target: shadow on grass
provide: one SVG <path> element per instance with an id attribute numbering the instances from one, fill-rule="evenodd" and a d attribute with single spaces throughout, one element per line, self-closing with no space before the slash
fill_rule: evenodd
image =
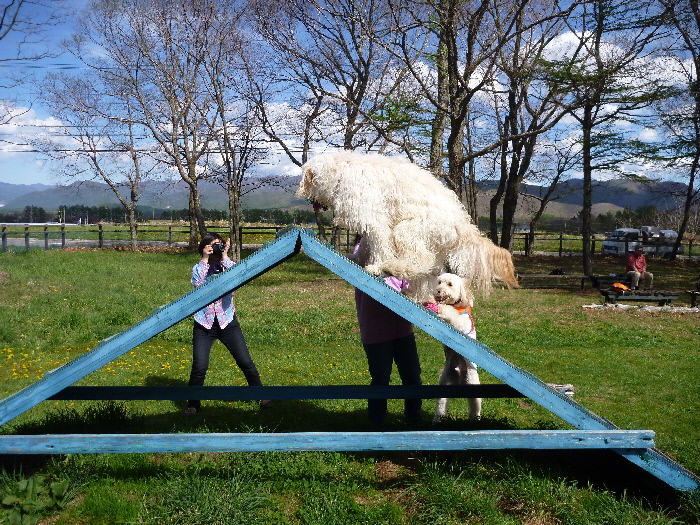
<path id="1" fill-rule="evenodd" d="M 188 432 L 198 433 L 269 432 L 279 433 L 309 431 L 321 432 L 328 431 L 347 432 L 356 431 L 395 432 L 417 430 L 519 430 L 508 418 L 496 419 L 486 417 L 476 422 L 449 417 L 435 427 L 426 419 L 422 423 L 409 425 L 404 422 L 400 413 L 389 413 L 384 424 L 379 427 L 368 422 L 363 400 L 354 403 L 362 408 L 327 408 L 324 402 L 301 400 L 275 401 L 272 408 L 262 410 L 255 402 L 206 402 L 201 413 L 189 418 L 182 416 L 186 401 L 159 401 L 170 404 L 171 409 L 152 414 L 132 409 L 123 401 L 96 401 L 79 410 L 72 407 L 53 410 L 39 420 L 20 424 L 12 430 L 15 434 L 165 433 Z M 376 461 L 390 461 L 413 471 L 420 470 L 425 463 L 444 471 L 468 472 L 479 465 L 488 465 L 489 470 L 509 472 L 514 463 L 535 475 L 557 480 L 571 479 L 579 486 L 590 486 L 674 505 L 679 495 L 662 482 L 612 451 L 602 450 L 503 450 L 467 451 L 374 451 L 349 453 L 353 457 L 372 458 Z M 1 456 L 0 465 L 7 470 L 30 472 L 41 468 L 52 456 L 44 455 Z M 173 385 L 173 381 L 154 376 L 146 379 L 148 385 Z M 549 424 L 543 423 L 537 429 L 544 429 Z"/>

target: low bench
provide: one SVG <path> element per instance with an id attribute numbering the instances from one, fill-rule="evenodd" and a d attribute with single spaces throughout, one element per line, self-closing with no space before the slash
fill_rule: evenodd
<path id="1" fill-rule="evenodd" d="M 696 307 L 698 306 L 697 301 L 698 303 L 698 296 L 700 296 L 700 291 L 692 290 L 688 290 L 687 293 L 690 294 L 691 298 L 690 305 L 692 307 Z"/>
<path id="2" fill-rule="evenodd" d="M 580 286 L 580 289 L 584 289 L 589 277 L 583 274 L 519 274 L 518 276 L 522 286 L 528 288 L 548 288 Z M 536 281 L 534 282 L 527 282 L 522 285 L 523 281 Z M 569 282 L 573 280 L 576 282 Z"/>
<path id="3" fill-rule="evenodd" d="M 610 290 L 600 290 L 601 294 L 605 297 L 605 302 L 615 304 L 619 302 L 656 302 L 660 306 L 670 305 L 675 300 L 679 299 L 679 294 L 675 292 L 661 291 L 629 291 L 622 293 Z"/>
<path id="4" fill-rule="evenodd" d="M 618 275 L 601 275 L 597 276 L 593 275 L 590 277 L 593 287 L 600 289 L 607 289 L 614 283 L 618 282 L 623 284 L 629 287 L 631 286 L 631 278 L 626 275 L 622 276 Z"/>

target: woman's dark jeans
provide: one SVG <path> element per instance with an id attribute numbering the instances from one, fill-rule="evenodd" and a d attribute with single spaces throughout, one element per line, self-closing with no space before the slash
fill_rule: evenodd
<path id="1" fill-rule="evenodd" d="M 229 351 L 238 366 L 243 373 L 249 386 L 261 386 L 262 384 L 258 371 L 250 355 L 239 323 L 236 316 L 223 330 L 216 319 L 210 330 L 195 321 L 193 329 L 193 362 L 188 386 L 203 386 L 205 378 L 209 365 L 211 348 L 216 340 L 220 340 Z M 188 400 L 189 406 L 200 408 L 200 400 Z"/>
<path id="2" fill-rule="evenodd" d="M 371 385 L 377 385 L 384 386 L 389 385 L 393 363 L 395 362 L 403 385 L 421 385 L 421 370 L 414 333 L 404 337 L 380 343 L 363 344 L 368 362 L 371 379 Z M 368 404 L 368 415 L 371 423 L 380 424 L 384 421 L 387 411 L 387 399 L 369 399 Z M 421 417 L 422 399 L 406 399 L 404 407 L 404 420 L 412 423 L 420 421 Z"/>

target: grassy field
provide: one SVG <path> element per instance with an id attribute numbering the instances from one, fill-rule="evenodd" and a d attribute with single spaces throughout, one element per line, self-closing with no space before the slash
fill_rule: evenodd
<path id="1" fill-rule="evenodd" d="M 66 524 L 197 523 L 388 524 L 639 524 L 700 523 L 700 500 L 668 493 L 660 483 L 613 453 L 591 452 L 514 451 L 441 453 L 299 453 L 75 455 L 48 457 L 4 457 L 0 488 L 4 497 L 0 515 L 52 516 L 39 523 Z M 700 475 L 700 313 L 581 308 L 603 301 L 596 289 L 496 290 L 486 299 L 478 300 L 475 313 L 479 338 L 505 358 L 547 382 L 575 384 L 575 400 L 624 429 L 654 429 L 657 446 L 693 472 Z M 190 290 L 189 275 L 197 256 L 180 251 L 53 250 L 36 252 L 0 254 L 0 384 L 2 397 L 15 392 Z M 320 385 L 367 384 L 369 377 L 356 326 L 351 286 L 301 254 L 236 291 L 237 312 L 265 385 Z M 369 429 L 363 400 L 278 402 L 268 411 L 246 402 L 207 402 L 199 417 L 184 419 L 182 402 L 44 402 L 2 427 L 2 433 L 177 432 L 277 432 Z M 185 320 L 80 381 L 81 385 L 182 385 L 188 382 L 192 320 Z M 482 421 L 467 423 L 467 400 L 455 400 L 442 429 L 518 429 L 569 428 L 564 422 L 527 399 L 485 399 Z M 700 272 L 699 263 L 652 260 L 657 289 L 688 290 Z M 207 385 L 244 385 L 244 379 L 223 347 L 216 344 Z M 435 384 L 442 364 L 441 345 L 425 334 L 418 334 L 424 384 Z M 519 272 L 545 273 L 557 266 L 572 274 L 580 272 L 578 258 L 515 258 Z M 595 259 L 596 274 L 620 272 L 623 260 L 611 257 Z M 401 401 L 390 401 L 390 417 L 385 430 L 403 430 Z M 23 511 L 19 502 L 33 499 L 51 503 Z M 424 401 L 426 430 L 434 410 L 433 401 Z M 492 382 L 488 373 L 482 371 L 482 382 Z M 40 489 L 30 494 L 28 480 Z M 68 481 L 64 494 L 57 482 Z M 688 305 L 687 294 L 676 305 Z"/>

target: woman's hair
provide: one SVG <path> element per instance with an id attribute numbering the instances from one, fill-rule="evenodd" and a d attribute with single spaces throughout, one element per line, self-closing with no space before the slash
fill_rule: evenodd
<path id="1" fill-rule="evenodd" d="M 222 237 L 220 235 L 212 233 L 206 233 L 202 238 L 198 246 L 199 255 L 203 256 L 204 247 L 216 240 L 222 243 L 224 242 Z M 216 265 L 220 263 L 223 254 L 218 251 L 214 251 L 209 258 L 209 265 Z"/>

